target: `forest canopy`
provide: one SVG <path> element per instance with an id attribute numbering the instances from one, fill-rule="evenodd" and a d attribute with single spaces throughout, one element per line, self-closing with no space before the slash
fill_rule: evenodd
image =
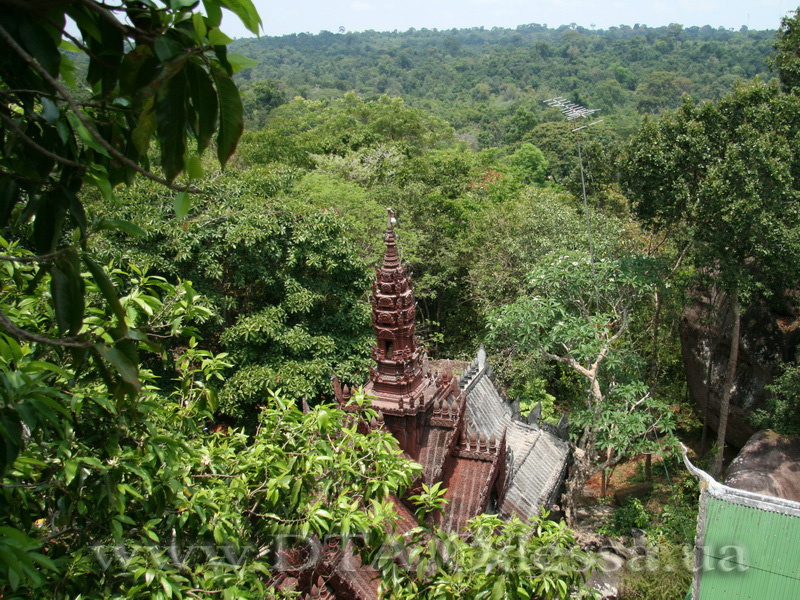
<path id="1" fill-rule="evenodd" d="M 678 437 L 710 450 L 690 402 L 679 333 L 695 300 L 708 298 L 719 322 L 766 305 L 774 330 L 796 330 L 800 213 L 798 190 L 797 14 L 783 21 L 778 32 L 688 27 L 619 26 L 604 31 L 530 24 L 511 29 L 300 34 L 233 41 L 222 32 L 223 18 L 239 18 L 255 35 L 261 20 L 248 0 L 154 1 L 110 3 L 0 0 L 0 119 L 3 123 L 0 165 L 0 596 L 11 598 L 286 598 L 275 538 L 341 544 L 356 536 L 359 556 L 379 568 L 387 596 L 398 598 L 559 598 L 585 595 L 586 557 L 569 529 L 543 517 L 526 524 L 485 514 L 469 525 L 470 537 L 449 536 L 423 517 L 439 508 L 444 490 L 414 487 L 421 471 L 383 428 L 364 428 L 377 414 L 358 390 L 352 395 L 364 422 L 332 403 L 332 376 L 355 389 L 369 378 L 373 340 L 368 293 L 381 253 L 387 206 L 395 211 L 399 251 L 413 278 L 420 339 L 431 357 L 470 360 L 485 342 L 499 382 L 515 408 L 553 422 L 567 411 L 573 460 L 564 505 L 573 524 L 591 478 L 602 478 L 602 497 L 615 467 L 654 456 L 670 477 Z M 667 507 L 633 503 L 617 508 L 607 529 L 628 536 L 632 527 L 647 527 L 647 546 L 659 560 L 677 560 L 694 533 L 696 488 L 671 480 L 653 493 L 670 497 Z M 798 431 L 797 346 L 782 342 L 754 352 L 770 379 L 753 423 Z M 630 598 L 684 597 L 691 575 L 682 571 L 627 576 Z M 599 109 L 604 120 L 583 131 L 542 101 L 557 95 Z M 401 537 L 396 500 L 414 488 L 420 527 Z M 531 554 L 548 557 L 535 565 L 503 559 Z M 736 391 L 729 378 L 717 386 Z"/>

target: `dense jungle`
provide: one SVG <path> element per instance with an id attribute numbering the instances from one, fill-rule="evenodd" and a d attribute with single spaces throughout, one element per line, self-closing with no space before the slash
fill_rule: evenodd
<path id="1" fill-rule="evenodd" d="M 751 433 L 767 427 L 784 434 L 800 434 L 800 12 L 767 31 L 705 27 L 622 25 L 601 31 L 574 25 L 306 34 L 256 38 L 262 18 L 247 0 L 179 0 L 116 3 L 0 0 L 0 545 L 0 598 L 73 599 L 296 598 L 277 584 L 275 540 L 358 540 L 364 561 L 388 546 L 409 560 L 377 560 L 385 598 L 589 598 L 580 536 L 590 533 L 627 541 L 638 530 L 660 568 L 621 574 L 619 599 L 682 600 L 693 577 L 683 566 L 695 536 L 698 486 L 682 467 L 680 442 L 716 477 Z M 431 360 L 467 364 L 484 344 L 500 385 L 525 416 L 534 409 L 552 423 L 568 413 L 573 457 L 564 504 L 608 508 L 601 522 L 541 520 L 527 524 L 479 515 L 466 538 L 449 537 L 424 518 L 441 506 L 443 491 L 426 488 L 415 497 L 419 522 L 414 537 L 400 537 L 389 496 L 410 490 L 420 472 L 385 431 L 364 432 L 334 401 L 332 376 L 356 390 L 369 379 L 374 341 L 369 294 L 383 250 L 388 207 L 394 211 L 400 253 L 413 278 L 418 332 Z M 568 121 L 552 98 L 600 110 Z M 231 40 L 222 16 L 241 19 L 255 37 Z M 514 552 L 553 559 L 508 565 L 503 559 Z M 634 483 L 645 486 L 645 495 L 613 498 Z M 369 398 L 354 393 L 370 418 Z"/>

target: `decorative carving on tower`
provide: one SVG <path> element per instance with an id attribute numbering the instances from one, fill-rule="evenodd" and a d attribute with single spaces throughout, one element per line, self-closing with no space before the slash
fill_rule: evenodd
<path id="1" fill-rule="evenodd" d="M 398 409 L 421 407 L 421 396 L 424 388 L 422 351 L 415 336 L 415 316 L 416 308 L 410 279 L 406 267 L 401 264 L 398 253 L 396 236 L 393 227 L 393 211 L 389 209 L 387 227 L 384 239 L 386 250 L 382 266 L 378 269 L 371 299 L 373 325 L 377 339 L 377 347 L 373 349 L 373 357 L 378 364 L 371 374 L 374 394 L 382 401 L 394 401 Z"/>

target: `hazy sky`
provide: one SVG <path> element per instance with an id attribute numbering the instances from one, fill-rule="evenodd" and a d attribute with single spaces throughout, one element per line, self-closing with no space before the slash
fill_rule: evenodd
<path id="1" fill-rule="evenodd" d="M 265 35 L 278 35 L 303 32 L 316 33 L 322 30 L 337 32 L 341 26 L 350 31 L 373 29 L 377 31 L 406 30 L 412 27 L 419 28 L 514 27 L 521 24 L 538 23 L 553 27 L 573 23 L 586 27 L 607 28 L 611 26 L 643 24 L 653 27 L 675 23 L 700 26 L 707 25 L 738 29 L 743 25 L 756 29 L 777 29 L 782 16 L 797 7 L 798 0 L 609 0 L 467 0 L 254 0 L 263 21 Z M 235 37 L 251 37 L 232 15 L 226 15 L 222 30 Z"/>

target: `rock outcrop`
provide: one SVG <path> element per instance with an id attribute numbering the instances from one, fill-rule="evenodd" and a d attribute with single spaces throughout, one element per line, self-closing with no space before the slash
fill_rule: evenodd
<path id="1" fill-rule="evenodd" d="M 800 436 L 785 436 L 766 430 L 757 433 L 749 439 L 727 470 L 724 483 L 731 487 L 787 499 L 800 502 Z"/>
<path id="2" fill-rule="evenodd" d="M 741 310 L 741 335 L 735 385 L 732 395 L 726 439 L 729 444 L 741 448 L 756 431 L 746 417 L 763 403 L 767 393 L 765 389 L 775 378 L 777 364 L 782 360 L 795 360 L 800 349 L 800 315 L 791 306 L 797 306 L 797 300 L 791 301 L 775 302 L 777 309 L 763 301 L 755 301 Z M 715 431 L 719 421 L 719 407 L 729 352 L 732 321 L 727 298 L 721 293 L 709 293 L 699 297 L 686 308 L 682 317 L 680 331 L 682 353 L 689 395 L 701 419 L 706 419 L 710 428 Z"/>

